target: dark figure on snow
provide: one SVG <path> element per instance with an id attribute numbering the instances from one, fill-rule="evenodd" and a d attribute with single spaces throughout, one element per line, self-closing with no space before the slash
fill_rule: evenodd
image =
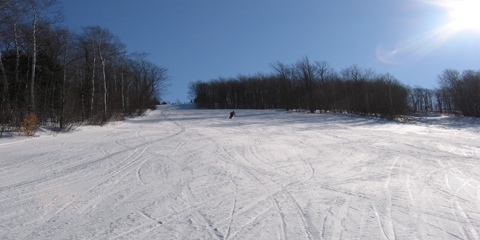
<path id="1" fill-rule="evenodd" d="M 235 112 L 233 111 L 231 112 L 230 113 L 229 119 L 230 117 L 230 119 L 234 117 L 232 116 L 235 116 Z"/>

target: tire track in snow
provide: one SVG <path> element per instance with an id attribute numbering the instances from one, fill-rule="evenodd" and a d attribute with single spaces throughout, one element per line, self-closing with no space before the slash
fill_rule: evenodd
<path id="1" fill-rule="evenodd" d="M 115 172 L 109 173 L 105 179 L 91 187 L 87 190 L 80 194 L 72 200 L 58 209 L 46 219 L 39 220 L 44 222 L 27 236 L 29 239 L 33 233 L 34 235 L 43 225 L 51 223 L 55 220 L 59 218 L 60 214 L 68 210 L 72 211 L 76 211 L 75 213 L 71 212 L 70 214 L 77 215 L 104 199 L 109 194 L 105 194 L 105 189 L 103 189 L 103 193 L 92 200 L 92 197 L 88 194 L 95 189 L 106 183 L 115 176 L 135 163 L 140 161 L 139 159 L 147 149 L 146 147 L 133 161 L 126 165 L 121 167 L 120 169 Z M 75 205 L 81 200 L 85 201 L 88 203 L 79 210 L 80 206 Z M 115 186 L 118 182 L 118 179 L 114 184 Z M 133 171 L 134 169 L 133 167 L 129 172 Z M 121 178 L 123 179 L 128 173 Z M 148 159 L 143 161 L 150 160 Z"/>
<path id="2" fill-rule="evenodd" d="M 472 180 L 470 176 L 467 181 L 464 181 L 462 185 L 457 189 L 451 199 L 451 202 L 452 210 L 454 214 L 457 221 L 457 223 L 464 237 L 468 239 L 479 239 L 479 238 L 478 234 L 470 220 L 470 219 L 466 213 L 461 206 L 461 205 L 458 200 L 458 196 L 459 192 L 463 190 Z M 458 181 L 462 181 L 460 177 L 456 177 Z M 464 175 L 463 173 L 457 170 L 458 171 L 460 175 Z"/>
<path id="3" fill-rule="evenodd" d="M 99 183 L 91 187 L 90 188 L 75 199 L 56 212 L 54 214 L 47 222 L 51 221 L 51 220 L 55 216 L 66 210 L 67 208 L 71 206 L 81 198 L 85 196 L 85 197 L 89 199 L 89 197 L 85 195 L 91 192 L 95 189 L 100 187 L 104 184 L 111 180 L 114 177 L 122 172 L 126 169 L 138 162 L 140 161 L 140 158 L 145 152 L 148 148 L 145 148 L 139 155 L 135 157 L 135 159 L 126 165 L 121 167 L 120 169 L 114 172 L 110 172 L 106 177 L 107 178 L 103 180 Z M 105 195 L 103 196 L 99 196 L 95 199 L 89 203 L 80 210 L 75 213 L 75 214 L 79 214 L 86 210 L 88 208 L 92 206 L 97 202 L 101 201 L 102 199 L 106 197 Z M 123 179 L 130 172 L 133 171 L 133 167 L 129 172 L 120 178 L 121 179 Z M 113 186 L 117 184 L 119 181 L 118 179 L 114 182 Z M 142 162 L 145 162 L 149 160 L 150 159 L 147 159 Z"/>
<path id="4" fill-rule="evenodd" d="M 10 189 L 14 189 L 44 182 L 63 177 L 99 164 L 100 163 L 113 158 L 114 157 L 128 152 L 129 151 L 134 150 L 148 144 L 144 142 L 134 147 L 122 146 L 126 148 L 110 154 L 104 153 L 104 157 L 100 157 L 94 160 L 82 162 L 82 163 L 74 165 L 77 162 L 72 162 L 62 166 L 63 169 L 55 172 L 55 175 L 48 172 L 43 176 L 28 180 L 22 182 L 0 187 L 0 192 L 6 190 Z M 108 136 L 117 136 L 125 133 L 112 133 L 105 136 L 95 139 L 100 139 L 93 141 L 89 141 L 89 143 L 94 142 L 91 144 L 81 145 L 89 147 L 100 142 L 108 142 Z M 79 149 L 83 149 L 83 147 L 74 147 L 75 150 Z M 162 139 L 164 138 L 156 140 L 159 141 L 164 140 Z M 74 166 L 68 167 L 70 165 Z M 175 135 L 179 133 L 173 134 Z"/>
<path id="5" fill-rule="evenodd" d="M 218 228 L 214 228 L 212 222 L 207 219 L 203 213 L 202 213 L 197 209 L 195 209 L 194 212 L 198 217 L 202 223 L 203 226 L 207 229 L 211 236 L 216 238 L 216 239 L 220 240 L 224 238 L 222 234 L 216 229 Z M 189 206 L 191 206 L 191 202 L 193 199 L 190 188 L 187 184 L 187 186 L 184 190 L 186 201 L 187 202 Z M 192 220 L 192 222 L 196 222 L 193 219 Z"/>
<path id="6" fill-rule="evenodd" d="M 304 184 L 305 182 L 309 181 L 313 178 L 315 174 L 315 170 L 310 162 L 305 159 L 301 157 L 300 158 L 300 162 L 301 160 L 303 167 L 304 165 L 304 169 L 309 169 L 309 173 L 307 174 L 305 170 L 304 173 L 304 179 L 303 179 L 299 182 L 293 182 L 286 185 L 287 187 L 288 188 L 300 186 Z M 295 145 L 294 150 L 296 150 L 298 149 L 298 145 Z M 301 150 L 299 150 L 302 154 L 304 148 L 303 146 Z M 315 148 L 314 146 L 308 145 L 309 146 L 313 148 Z"/>
<path id="7" fill-rule="evenodd" d="M 332 239 L 341 239 L 343 232 L 342 228 L 344 228 L 344 222 L 348 214 L 348 209 L 351 205 L 352 197 L 358 197 L 356 191 L 359 183 L 355 182 L 348 192 L 344 192 L 344 201 L 333 221 L 333 228 Z M 345 159 L 352 157 L 354 147 L 349 144 L 348 152 L 344 158 Z M 344 148 L 344 140 L 339 137 L 334 137 L 341 140 L 342 146 L 342 153 Z M 330 189 L 328 190 L 340 192 L 338 190 L 334 189 Z M 361 172 L 363 172 L 367 169 L 365 168 L 361 169 Z M 338 200 L 336 200 L 331 204 L 333 205 Z M 329 188 L 321 187 L 327 189 Z M 325 233 L 323 231 L 322 235 Z M 337 155 L 337 157 L 339 156 L 341 155 Z M 322 230 L 325 231 L 325 229 Z"/>
<path id="8" fill-rule="evenodd" d="M 237 198 L 238 190 L 236 185 L 233 181 L 231 177 L 228 175 L 230 179 L 231 183 L 232 183 L 235 189 L 234 199 L 233 202 L 232 207 L 230 213 L 228 224 L 227 232 L 224 237 L 225 240 L 227 240 L 229 237 L 231 229 L 232 221 L 233 223 L 233 217 L 234 215 L 237 202 Z"/>
<path id="9" fill-rule="evenodd" d="M 399 158 L 400 157 L 396 157 L 394 161 L 390 167 L 387 179 L 385 182 L 385 187 L 384 185 L 385 190 L 386 200 L 386 209 L 387 219 L 385 225 L 386 230 L 382 230 L 382 232 L 386 233 L 388 239 L 395 239 L 396 234 L 395 233 L 395 229 L 393 224 L 392 215 L 392 198 L 390 189 L 390 185 L 392 177 L 392 172 Z"/>
<path id="10" fill-rule="evenodd" d="M 307 239 L 315 239 L 314 234 L 317 236 L 319 236 L 320 235 L 317 230 L 316 228 L 315 230 L 313 223 L 312 225 L 310 220 L 307 220 L 305 212 L 304 213 L 297 201 L 293 197 L 288 190 L 284 189 L 284 191 L 292 202 L 297 213 L 302 222 L 303 226 L 306 236 Z"/>
<path id="11" fill-rule="evenodd" d="M 75 145 L 73 147 L 66 149 L 66 144 L 65 142 L 61 144 L 57 152 L 58 156 L 46 159 L 41 159 L 34 163 L 31 163 L 32 166 L 28 168 L 23 167 L 19 169 L 21 171 L 15 171 L 14 174 L 21 175 L 25 176 L 24 171 L 26 173 L 30 170 L 34 170 L 36 176 L 43 173 L 38 170 L 51 169 L 58 176 L 59 173 L 70 166 L 74 167 L 79 164 L 78 161 L 66 161 L 72 158 L 71 153 L 75 151 L 78 152 L 75 156 L 78 158 L 82 159 L 84 152 L 78 151 L 89 147 L 98 145 L 98 143 L 106 140 L 110 136 L 117 136 L 122 133 L 111 133 L 107 135 L 99 138 L 94 138 L 90 141 L 87 141 L 87 144 L 83 144 Z M 13 187 L 18 186 L 26 186 L 30 185 L 26 179 L 24 183 L 20 183 L 4 186 L 0 188 L 0 191 Z M 24 159 L 21 160 L 33 158 L 30 156 L 25 156 L 19 155 Z M 53 174 L 50 171 L 43 174 L 51 175 Z M 59 165 L 57 169 L 53 168 L 55 165 Z M 45 155 L 49 153 L 46 152 L 39 155 Z M 18 164 L 18 161 L 11 163 L 14 164 Z M 41 182 L 42 178 L 37 179 Z M 79 132 L 78 135 L 85 132 Z M 45 150 L 39 150 L 42 152 L 46 151 Z M 64 163 L 63 166 L 59 164 Z M 70 137 L 68 136 L 61 136 L 64 137 Z M 35 184 L 36 180 L 33 180 Z M 108 158 L 103 159 L 107 160 Z"/>
<path id="12" fill-rule="evenodd" d="M 352 196 L 347 196 L 344 201 L 334 221 L 334 227 L 332 237 L 332 239 L 341 239 L 342 233 L 343 232 L 341 228 L 344 227 L 343 224 L 344 221 L 347 216 L 347 210 L 350 205 L 351 200 Z M 355 193 L 358 184 L 356 184 L 352 187 L 351 192 Z"/>
<path id="13" fill-rule="evenodd" d="M 235 232 L 231 234 L 230 234 L 229 238 L 235 238 L 239 233 L 244 231 L 244 230 L 247 226 L 251 226 L 255 225 L 256 222 L 261 222 L 259 221 L 263 220 L 258 218 L 265 218 L 265 214 L 266 215 L 275 207 L 272 205 L 269 207 L 265 208 L 258 214 L 248 220 L 244 225 L 240 227 L 240 229 Z"/>
<path id="14" fill-rule="evenodd" d="M 409 191 L 409 198 L 413 201 L 412 205 L 413 211 L 413 217 L 418 220 L 415 229 L 420 238 L 427 239 L 431 235 L 426 231 L 430 230 L 426 227 L 431 227 L 442 232 L 442 236 L 446 239 L 453 237 L 460 239 L 466 239 L 464 232 L 460 228 L 459 234 L 462 234 L 463 238 L 453 232 L 449 231 L 446 227 L 449 227 L 450 223 L 444 223 L 439 219 L 443 219 L 446 217 L 445 212 L 445 208 L 441 204 L 441 211 L 437 210 L 438 201 L 437 203 L 431 191 L 442 192 L 446 195 L 454 196 L 450 189 L 450 180 L 447 174 L 452 170 L 452 165 L 446 166 L 441 160 L 436 159 L 433 161 L 439 165 L 431 164 L 435 169 L 429 169 L 423 174 L 421 176 L 424 180 L 417 180 L 420 186 L 416 192 Z M 435 184 L 431 184 L 437 180 L 445 179 L 445 182 L 440 187 Z M 449 220 L 458 224 L 458 220 L 455 214 L 453 212 Z M 412 185 L 410 182 L 410 173 L 407 177 L 407 187 L 411 189 Z M 432 223 L 430 217 L 435 216 L 436 218 L 438 226 Z M 433 214 L 429 212 L 429 208 L 432 208 Z M 447 187 L 448 191 L 444 190 L 443 187 Z M 448 233 L 451 237 L 447 237 Z"/>
<path id="15" fill-rule="evenodd" d="M 43 176 L 28 180 L 22 182 L 0 187 L 0 192 L 3 191 L 10 189 L 14 189 L 34 184 L 36 184 L 59 178 L 67 175 L 87 168 L 93 166 L 110 158 L 117 155 L 130 151 L 130 149 L 124 149 L 111 155 L 98 158 L 94 160 L 85 162 L 55 173 L 56 174 L 47 173 Z"/>
<path id="16" fill-rule="evenodd" d="M 373 205 L 371 206 L 374 211 L 376 218 L 378 222 L 378 226 L 381 231 L 382 234 L 384 238 L 390 240 L 389 235 L 386 231 L 385 233 L 385 228 L 382 223 L 381 218 L 376 208 Z"/>
<path id="17" fill-rule="evenodd" d="M 100 187 L 100 185 L 104 184 L 108 182 L 121 173 L 125 171 L 126 171 L 123 175 L 116 179 L 110 188 L 116 185 L 122 180 L 126 177 L 138 167 L 134 166 L 136 163 L 140 163 L 137 165 L 141 166 L 147 162 L 150 161 L 150 158 L 146 158 L 143 160 L 140 159 L 144 154 L 148 148 L 146 148 L 128 164 L 124 166 L 116 172 L 110 173 L 107 179 L 100 183 L 95 186 L 94 186 L 88 191 L 90 192 L 94 189 Z M 110 194 L 105 194 L 105 189 L 103 196 L 99 196 L 98 202 L 107 197 Z M 92 204 L 87 205 L 84 209 L 77 213 L 78 214 L 95 204 L 95 202 L 90 203 Z M 129 169 L 127 169 L 131 167 L 133 168 Z"/>
<path id="18" fill-rule="evenodd" d="M 221 233 L 218 229 L 213 227 L 213 222 L 209 220 L 200 210 L 206 206 L 210 206 L 214 202 L 219 202 L 219 200 L 226 199 L 226 196 L 230 195 L 230 192 L 226 192 L 204 200 L 192 202 L 194 199 L 192 193 L 192 189 L 188 186 L 188 182 L 182 183 L 183 189 L 182 194 L 186 200 L 179 199 L 188 206 L 183 209 L 177 210 L 176 213 L 161 217 L 155 218 L 155 222 L 159 218 L 163 224 L 157 225 L 153 227 L 148 229 L 140 235 L 146 234 L 164 225 L 170 223 L 174 219 L 180 216 L 190 216 L 191 220 L 197 219 L 193 222 L 199 223 L 207 229 L 211 236 L 216 236 L 221 239 L 225 239 L 227 236 Z M 173 149 L 171 153 L 166 156 L 168 158 L 174 157 L 176 153 L 186 143 L 182 142 Z M 236 192 L 235 197 L 230 214 L 232 218 L 231 218 L 230 222 L 233 221 L 233 217 L 236 206 Z M 176 160 L 170 159 L 172 163 L 176 164 Z M 196 188 L 193 190 L 197 191 L 200 189 Z M 233 180 L 231 179 L 231 183 L 233 184 Z M 207 185 L 209 186 L 204 187 L 211 187 L 211 185 Z M 197 217 L 191 218 L 192 216 L 196 216 Z M 142 227 L 138 227 L 139 230 Z"/>
<path id="19" fill-rule="evenodd" d="M 134 155 L 137 149 L 124 149 L 111 154 L 104 152 L 104 156 L 92 161 L 89 161 L 78 164 L 60 171 L 55 172 L 55 174 L 45 173 L 48 176 L 37 178 L 32 180 L 26 181 L 9 186 L 3 187 L 0 191 L 7 189 L 14 189 L 31 185 L 32 184 L 65 178 L 69 175 L 94 166 L 106 160 L 106 159 L 110 159 L 114 156 L 120 155 L 124 153 L 130 153 L 126 157 L 121 160 L 120 163 L 124 162 Z M 91 171 L 79 178 L 72 181 L 64 181 L 59 185 L 55 183 L 55 187 L 68 185 L 83 181 L 86 179 L 92 179 L 90 175 Z M 15 197 L 20 197 L 24 198 L 28 195 L 32 195 L 33 198 L 39 195 L 35 193 L 46 191 L 45 190 L 49 188 L 44 188 L 28 192 L 26 193 Z M 65 166 L 71 165 L 70 163 Z M 114 167 L 116 167 L 120 164 L 118 164 Z"/>
<path id="20" fill-rule="evenodd" d="M 286 240 L 287 239 L 286 234 L 286 226 L 284 218 L 284 214 L 282 213 L 280 209 L 277 200 L 273 197 L 275 196 L 272 195 L 277 193 L 272 193 L 269 188 L 266 187 L 265 184 L 260 181 L 257 176 L 250 172 L 250 171 L 251 170 L 244 166 L 228 161 L 227 163 L 238 167 L 242 169 L 264 188 L 267 192 L 268 198 L 269 198 L 277 213 L 279 218 L 280 233 L 280 237 L 282 240 Z M 235 162 L 236 160 L 235 158 L 228 153 L 225 149 L 224 145 L 222 144 L 220 148 L 223 152 L 228 157 Z"/>
<path id="21" fill-rule="evenodd" d="M 182 200 L 187 206 L 187 207 L 177 210 L 173 213 L 168 215 L 161 216 L 156 218 L 149 216 L 149 219 L 157 223 L 162 222 L 162 224 L 158 224 L 141 233 L 143 235 L 167 224 L 171 223 L 175 220 L 177 220 L 186 216 L 190 216 L 193 214 L 197 214 L 200 210 L 200 208 L 205 207 L 205 203 L 206 204 L 229 195 L 231 193 L 226 193 L 219 195 L 215 196 L 214 199 L 210 199 L 202 201 L 197 201 L 193 204 Z M 137 230 L 146 227 L 142 225 L 121 234 L 122 236 L 126 234 Z M 188 195 L 183 190 L 182 192 L 184 196 Z M 187 198 L 192 197 L 190 192 L 190 194 Z M 144 211 L 142 214 L 145 215 Z M 185 186 L 183 189 L 187 188 Z"/>
<path id="22" fill-rule="evenodd" d="M 168 138 L 175 137 L 186 132 L 186 128 L 182 125 L 176 121 L 174 121 L 170 120 L 170 122 L 174 123 L 174 125 L 176 125 L 179 129 L 180 127 L 180 131 L 177 131 L 179 132 L 173 134 L 170 136 L 168 136 Z M 168 115 L 165 114 L 165 111 L 161 111 L 160 115 L 166 119 L 169 119 Z"/>
<path id="23" fill-rule="evenodd" d="M 275 169 L 275 166 L 274 166 L 267 161 L 263 160 L 266 159 L 266 158 L 257 152 L 256 148 L 258 148 L 254 145 L 250 145 L 246 147 L 246 148 L 250 154 L 251 155 L 259 162 L 267 167 L 268 170 L 268 168 L 273 169 Z"/>
<path id="24" fill-rule="evenodd" d="M 454 201 L 453 211 L 454 211 L 456 217 L 460 217 L 463 221 L 458 222 L 461 223 L 465 223 L 462 227 L 463 232 L 464 236 L 468 239 L 478 239 L 478 235 L 468 216 L 461 206 L 459 202 L 458 201 Z"/>
<path id="25" fill-rule="evenodd" d="M 158 222 L 154 223 L 152 223 L 144 225 L 140 225 L 125 232 L 123 232 L 114 237 L 109 239 L 120 239 L 118 238 L 127 239 L 133 239 L 151 232 L 156 229 L 158 229 L 156 228 L 162 225 L 162 224 Z M 150 221 L 153 219 L 149 219 L 145 214 L 146 213 L 139 213 L 140 215 L 145 217 L 146 218 Z M 134 236 L 129 236 L 131 234 Z"/>
<path id="26" fill-rule="evenodd" d="M 299 182 L 295 180 L 283 185 L 273 180 L 277 185 L 282 189 L 273 194 L 283 193 L 287 198 L 290 202 L 291 208 L 293 208 L 293 212 L 296 212 L 298 217 L 302 223 L 302 227 L 307 238 L 309 239 L 314 238 L 312 232 L 318 236 L 320 235 L 311 222 L 305 217 L 307 216 L 298 203 L 289 191 L 289 189 L 299 186 L 313 178 L 314 174 L 314 169 L 311 164 L 302 157 L 300 157 L 300 161 L 304 168 L 303 174 L 304 178 Z M 260 154 L 257 150 L 259 146 L 258 145 L 262 142 L 258 134 L 255 142 L 256 144 L 252 146 L 248 147 L 249 152 L 259 161 L 264 164 L 270 167 L 270 169 L 278 169 L 278 167 L 271 164 L 272 160 L 270 158 Z M 306 145 L 316 150 L 314 146 L 305 142 L 302 142 L 302 145 Z M 293 148 L 298 150 L 298 145 Z M 306 169 L 309 169 L 308 172 L 308 175 Z M 296 176 L 297 174 L 293 175 Z"/>
<path id="27" fill-rule="evenodd" d="M 142 163 L 138 165 L 136 172 L 136 177 L 139 182 L 143 185 L 146 185 L 145 181 L 142 178 L 140 172 L 142 168 L 147 161 L 146 161 L 142 162 Z"/>
<path id="28" fill-rule="evenodd" d="M 123 145 L 124 149 L 110 154 L 103 150 L 103 156 L 68 167 L 56 172 L 53 176 L 49 173 L 43 173 L 42 176 L 35 176 L 22 182 L 5 186 L 2 186 L 0 192 L 7 190 L 17 189 L 32 185 L 33 184 L 37 186 L 40 183 L 67 177 L 67 175 L 74 173 L 78 173 L 82 170 L 89 168 L 96 168 L 101 163 L 106 160 L 110 160 L 116 156 L 120 156 L 126 153 L 131 154 L 125 159 L 129 159 L 132 154 L 134 154 L 136 150 L 143 146 L 147 146 L 144 150 L 141 154 L 145 153 L 149 146 L 155 143 L 171 137 L 175 137 L 185 132 L 185 128 L 177 123 L 177 127 L 179 127 L 180 131 L 176 131 L 174 134 L 165 136 L 152 142 L 147 142 L 143 139 L 142 143 L 134 146 Z M 92 191 L 96 188 L 103 188 L 102 183 L 100 182 L 71 201 L 65 204 L 48 218 L 43 219 L 38 219 L 38 221 L 44 221 L 44 224 L 50 224 L 51 220 L 55 218 L 67 210 L 80 210 L 76 213 L 78 214 L 97 203 L 106 196 L 105 188 L 100 196 L 89 200 L 90 203 L 82 209 L 72 207 L 78 204 L 76 202 L 82 199 L 82 201 L 86 199 L 84 194 L 88 194 L 89 191 Z M 127 167 L 130 171 L 123 175 L 122 179 L 130 174 L 135 169 L 136 165 L 141 159 L 135 159 L 138 161 L 127 162 L 127 165 L 122 166 L 118 165 L 114 167 L 122 167 L 116 172 L 111 172 L 107 174 L 107 180 L 103 181 L 112 181 L 114 177 L 119 175 L 123 171 L 127 171 Z M 117 136 L 122 133 L 113 133 L 104 137 L 96 138 L 97 142 L 108 141 L 108 136 Z M 94 144 L 94 141 L 88 141 L 92 144 L 80 145 L 76 145 L 70 152 L 79 150 L 86 146 L 90 146 Z M 74 181 L 70 181 L 67 183 L 63 183 L 63 185 L 69 184 L 87 179 L 91 180 L 91 177 L 84 177 L 80 179 L 76 178 Z M 145 159 L 137 169 L 140 169 L 143 164 L 150 159 Z M 31 236 L 38 230 L 33 230 L 29 236 Z M 73 161 L 68 161 L 66 167 Z M 43 187 L 39 192 L 46 190 Z M 39 195 L 37 194 L 31 197 L 36 197 Z M 120 181 L 117 181 L 113 184 L 116 184 Z M 32 192 L 27 193 L 32 195 Z M 119 141 L 117 144 L 121 145 Z M 64 148 L 67 145 L 63 145 Z"/>
<path id="29" fill-rule="evenodd" d="M 376 155 L 368 148 L 362 145 L 371 145 L 370 139 L 363 140 L 364 136 L 361 136 L 358 144 L 353 145 L 351 140 L 345 139 L 341 136 L 332 136 L 333 139 L 340 141 L 333 146 L 342 145 L 340 154 L 333 151 L 329 152 L 333 156 L 329 161 L 337 161 L 336 166 L 332 163 L 327 164 L 333 165 L 333 169 L 345 169 L 342 171 L 335 171 L 331 173 L 327 172 L 328 180 L 322 184 L 321 188 L 338 194 L 332 195 L 333 198 L 329 208 L 324 216 L 321 229 L 321 238 L 343 239 L 344 238 L 359 238 L 352 235 L 361 233 L 366 222 L 371 223 L 363 216 L 357 218 L 359 213 L 367 213 L 367 208 L 377 201 L 367 193 L 358 190 L 359 187 L 363 187 L 362 182 L 371 180 L 364 177 L 369 175 L 378 168 L 378 161 L 372 161 L 372 156 Z M 358 231 L 352 230 L 351 222 L 356 222 Z M 360 224 L 356 221 L 360 219 Z M 344 185 L 346 187 L 339 187 Z"/>

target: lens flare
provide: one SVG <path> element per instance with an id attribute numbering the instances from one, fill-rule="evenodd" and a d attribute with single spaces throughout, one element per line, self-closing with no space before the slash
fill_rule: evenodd
<path id="1" fill-rule="evenodd" d="M 389 50 L 385 49 L 382 45 L 378 45 L 375 52 L 377 59 L 386 64 L 390 64 L 394 65 L 399 64 L 398 60 L 397 59 L 397 55 L 399 52 L 399 50 L 397 49 Z"/>

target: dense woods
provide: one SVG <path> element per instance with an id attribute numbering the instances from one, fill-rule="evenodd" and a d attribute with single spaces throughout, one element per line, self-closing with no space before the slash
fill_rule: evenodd
<path id="1" fill-rule="evenodd" d="M 480 117 L 480 72 L 468 70 L 461 73 L 455 70 L 445 70 L 439 77 L 439 89 L 431 89 L 406 86 L 390 74 L 377 74 L 373 70 L 361 68 L 356 65 L 345 68 L 338 72 L 326 62 L 310 61 L 307 56 L 290 65 L 278 62 L 272 65 L 273 72 L 269 74 L 257 74 L 253 76 L 246 76 L 242 75 L 231 78 L 221 78 L 213 79 L 207 82 L 201 81 L 191 82 L 189 86 L 189 95 L 199 108 L 265 109 L 270 108 L 282 108 L 288 110 L 304 109 L 310 112 L 344 112 L 348 113 L 370 115 L 392 119 L 405 114 L 423 112 L 435 112 Z"/>
<path id="2" fill-rule="evenodd" d="M 39 124 L 52 126 L 64 129 L 79 121 L 91 124 L 101 124 L 113 117 L 142 114 L 146 109 L 155 107 L 159 102 L 159 97 L 167 85 L 166 69 L 158 66 L 148 61 L 145 54 L 127 54 L 125 45 L 110 30 L 95 26 L 83 27 L 79 33 L 74 33 L 59 24 L 62 18 L 59 3 L 55 0 L 1 0 L 0 5 L 0 73 L 0 101 L 0 120 L 2 132 L 20 125 L 27 114 L 34 113 Z"/>
<path id="3" fill-rule="evenodd" d="M 294 64 L 288 65 L 278 62 L 272 65 L 274 72 L 270 74 L 258 74 L 254 76 L 241 76 L 227 79 L 221 78 L 205 82 L 199 81 L 191 83 L 189 87 L 190 95 L 200 108 L 252 108 L 256 109 L 281 108 L 288 110 L 297 109 L 306 109 L 313 113 L 317 111 L 346 112 L 358 114 L 371 114 L 381 117 L 392 118 L 397 115 L 406 113 L 408 106 L 408 88 L 402 84 L 390 74 L 376 74 L 372 69 L 364 69 L 354 65 L 337 72 L 325 62 L 311 62 L 306 56 Z"/>
<path id="4" fill-rule="evenodd" d="M 448 113 L 456 112 L 466 116 L 480 117 L 480 71 L 466 70 L 461 73 L 459 71 L 450 69 L 444 71 L 439 77 L 439 82 L 440 88 L 434 92 L 437 102 L 437 109 L 442 112 L 450 112 Z"/>

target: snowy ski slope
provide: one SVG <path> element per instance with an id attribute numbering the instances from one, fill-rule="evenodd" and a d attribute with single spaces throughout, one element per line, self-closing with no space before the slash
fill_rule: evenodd
<path id="1" fill-rule="evenodd" d="M 480 238 L 480 124 L 476 119 L 440 116 L 421 116 L 408 124 L 363 117 L 338 114 L 310 114 L 273 110 L 236 110 L 236 118 L 228 119 L 229 110 L 196 110 L 183 106 L 160 106 L 146 116 L 100 127 L 80 127 L 77 132 L 54 135 L 43 133 L 37 138 L 14 137 L 0 139 L 0 239 L 476 239 Z"/>

